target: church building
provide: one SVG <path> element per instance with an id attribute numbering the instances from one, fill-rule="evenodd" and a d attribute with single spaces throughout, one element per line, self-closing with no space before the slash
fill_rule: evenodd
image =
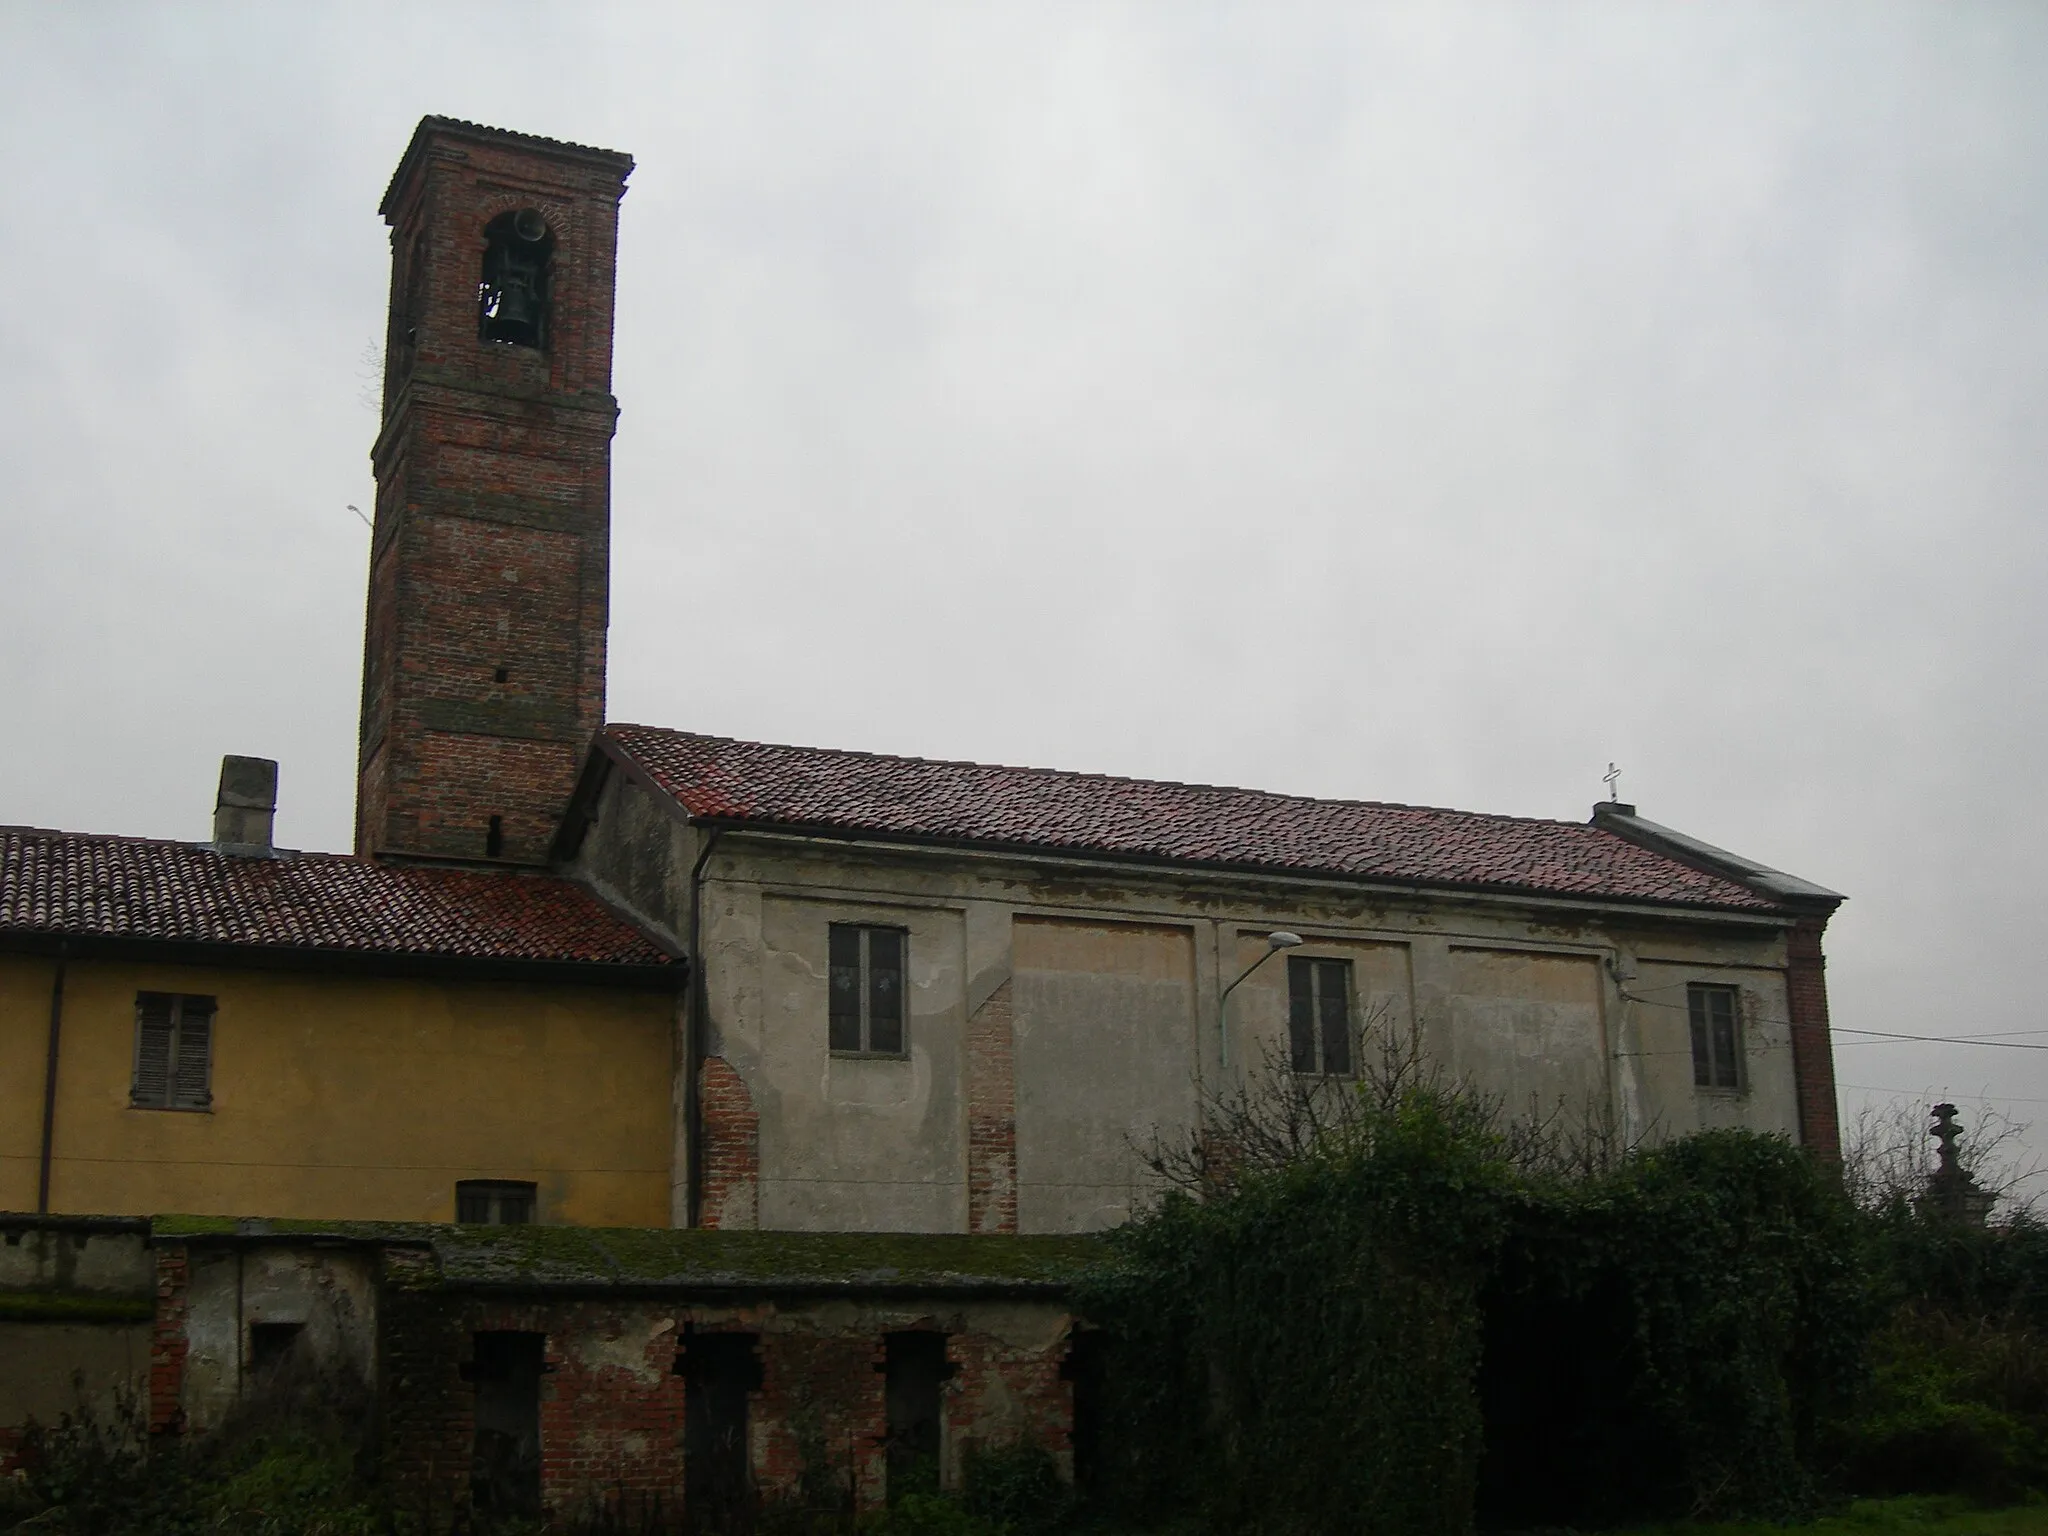
<path id="1" fill-rule="evenodd" d="M 606 719 L 614 272 L 630 156 L 441 118 L 422 120 L 383 198 L 393 260 L 366 614 L 354 852 L 302 853 L 273 847 L 276 764 L 226 760 L 211 844 L 0 827 L 0 1208 L 49 1264 L 0 1273 L 0 1322 L 103 1222 L 134 1251 L 135 1340 L 106 1370 L 152 1372 L 152 1425 L 198 1424 L 239 1398 L 310 1296 L 421 1265 L 465 1299 L 403 1339 L 445 1377 L 453 1462 L 484 1443 L 485 1379 L 509 1381 L 512 1503 L 571 1487 L 582 1464 L 560 1449 L 603 1415 L 564 1396 L 599 1356 L 561 1342 L 579 1328 L 629 1328 L 636 1412 L 755 1412 L 740 1470 L 698 1459 L 698 1487 L 798 1477 L 768 1405 L 787 1384 L 764 1337 L 807 1328 L 804 1280 L 701 1245 L 611 1270 L 641 1311 L 594 1322 L 584 1281 L 495 1268 L 473 1233 L 494 1226 L 800 1234 L 916 1234 L 982 1244 L 930 1260 L 927 1302 L 897 1300 L 860 1249 L 828 1250 L 861 1316 L 846 1423 L 880 1425 L 842 1475 L 866 1503 L 882 1498 L 892 1455 L 922 1434 L 949 1467 L 983 1403 L 1011 1403 L 1072 1462 L 1068 1337 L 1044 1246 L 1122 1223 L 1152 1196 L 1143 1151 L 1195 1135 L 1207 1100 L 1269 1073 L 1344 1085 L 1390 1037 L 1520 1113 L 1561 1114 L 1634 1142 L 1724 1126 L 1778 1133 L 1832 1158 L 1839 1143 L 1821 938 L 1841 896 L 1603 803 L 1582 823 L 750 742 Z M 237 1277 L 224 1333 L 165 1332 L 163 1296 L 224 1298 L 230 1257 Z M 898 1356 L 936 1406 L 899 1434 L 880 1393 Z M 372 1373 L 389 1348 L 336 1324 L 333 1346 Z M 360 1247 L 361 1264 L 288 1247 L 294 1230 Z M 653 1490 L 686 1481 L 682 1449 L 635 1472 Z M 253 1316 L 247 1279 L 258 1250 L 275 1312 Z M 142 1220 L 171 1211 L 203 1220 L 180 1236 Z M 953 1294 L 1009 1299 L 978 1322 Z M 0 1379 L 0 1424 L 27 1412 Z M 705 1342 L 739 1329 L 753 1355 Z M 911 1336 L 944 1335 L 934 1367 Z"/>

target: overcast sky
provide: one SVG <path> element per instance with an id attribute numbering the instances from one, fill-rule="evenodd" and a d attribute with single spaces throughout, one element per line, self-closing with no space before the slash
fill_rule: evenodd
<path id="1" fill-rule="evenodd" d="M 2048 9 L 2037 5 L 931 6 L 61 5 L 0 0 L 0 822 L 202 840 L 223 752 L 281 759 L 280 841 L 341 850 L 350 840 L 366 527 L 389 246 L 375 206 L 417 118 L 434 112 L 631 151 L 639 160 L 621 216 L 609 717 L 756 738 L 1584 819 L 1611 759 L 1643 814 L 1850 894 L 1828 940 L 1838 1026 L 1939 1036 L 2030 1030 L 2017 1050 L 1840 1038 L 1845 1109 L 1892 1091 L 1982 1096 L 2048 1126 L 2048 1021 L 2036 1000 L 2048 829 L 2041 814 L 2048 309 Z"/>

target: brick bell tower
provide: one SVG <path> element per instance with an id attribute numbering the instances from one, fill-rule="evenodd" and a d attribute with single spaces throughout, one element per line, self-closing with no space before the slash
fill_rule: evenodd
<path id="1" fill-rule="evenodd" d="M 371 553 L 359 751 L 357 853 L 379 857 L 533 864 L 544 860 L 588 741 L 604 720 L 609 554 L 609 458 L 618 405 L 610 391 L 617 215 L 632 157 L 431 116 L 420 121 L 379 209 L 392 230 L 392 276 L 381 429 L 372 453 L 378 490 Z"/>

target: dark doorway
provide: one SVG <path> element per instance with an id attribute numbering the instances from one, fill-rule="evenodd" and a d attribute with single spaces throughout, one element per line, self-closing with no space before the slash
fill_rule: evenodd
<path id="1" fill-rule="evenodd" d="M 748 1395 L 761 1386 L 761 1370 L 757 1355 L 758 1335 L 747 1333 L 699 1333 L 686 1328 L 677 1370 L 685 1379 L 684 1470 L 685 1529 L 700 1533 L 738 1532 L 749 1528 L 752 1509 L 748 1438 Z"/>
<path id="2" fill-rule="evenodd" d="M 1075 1332 L 1060 1374 L 1072 1384 L 1072 1422 L 1070 1438 L 1076 1492 L 1089 1499 L 1102 1493 L 1103 1423 L 1107 1335 L 1099 1331 Z"/>
<path id="3" fill-rule="evenodd" d="M 946 1336 L 935 1331 L 895 1332 L 885 1336 L 885 1379 L 887 1496 L 891 1503 L 907 1492 L 937 1492 L 940 1483 L 941 1421 L 942 1386 L 955 1369 L 946 1359 Z"/>
<path id="4" fill-rule="evenodd" d="M 512 1517 L 537 1517 L 540 1511 L 541 1477 L 539 1391 L 545 1356 L 545 1334 L 491 1330 L 474 1334 L 474 1362 L 466 1371 L 475 1388 L 475 1435 L 472 1468 L 472 1501 L 479 1512 Z"/>

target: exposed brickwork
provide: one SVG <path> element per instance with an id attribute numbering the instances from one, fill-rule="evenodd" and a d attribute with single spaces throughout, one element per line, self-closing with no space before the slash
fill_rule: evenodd
<path id="1" fill-rule="evenodd" d="M 966 1032 L 968 1122 L 969 1231 L 980 1233 L 1013 1233 L 1017 1231 L 1016 1157 L 1016 1091 L 1011 983 L 1006 980 L 969 1019 Z"/>
<path id="2" fill-rule="evenodd" d="M 1822 940 L 1828 916 L 1800 918 L 1789 934 L 1787 984 L 1793 1063 L 1802 1144 L 1832 1162 L 1840 1157 L 1839 1121 Z"/>
<path id="3" fill-rule="evenodd" d="M 703 1061 L 698 1082 L 702 1141 L 698 1154 L 702 1160 L 700 1224 L 707 1227 L 755 1228 L 758 1224 L 759 1118 L 746 1083 L 734 1067 L 722 1057 L 710 1056 Z"/>
<path id="4" fill-rule="evenodd" d="M 383 429 L 373 453 L 379 487 L 366 627 L 357 840 L 359 853 L 486 858 L 491 817 L 498 816 L 505 862 L 541 862 L 572 787 L 581 748 L 602 722 L 608 613 L 609 450 L 617 412 L 610 388 L 617 207 L 632 162 L 626 157 L 430 119 L 422 123 L 383 204 L 394 251 Z M 501 214 L 530 207 L 544 215 L 553 244 L 549 326 L 545 350 L 479 340 L 477 296 L 486 225 Z"/>
<path id="5" fill-rule="evenodd" d="M 166 1244 L 155 1249 L 156 1277 L 156 1311 L 152 1334 L 148 1394 L 148 1427 L 151 1437 L 176 1434 L 183 1428 L 182 1399 L 186 1361 L 189 1349 L 186 1324 L 189 1307 L 189 1258 L 183 1246 Z"/>
<path id="6" fill-rule="evenodd" d="M 883 1342 L 878 1332 L 773 1331 L 777 1321 L 766 1312 L 751 1325 L 761 1332 L 762 1385 L 750 1401 L 750 1450 L 756 1490 L 763 1503 L 817 1502 L 827 1488 L 833 1501 L 850 1500 L 858 1509 L 877 1508 L 886 1498 L 886 1416 Z"/>
<path id="7" fill-rule="evenodd" d="M 1072 1385 L 1060 1375 L 1067 1351 L 1064 1339 L 1049 1347 L 1033 1343 L 1019 1344 L 986 1332 L 962 1331 L 948 1338 L 948 1358 L 957 1368 L 944 1397 L 948 1480 L 957 1485 L 966 1455 L 974 1445 L 999 1446 L 1025 1441 L 1051 1450 L 1069 1480 L 1072 1476 Z"/>

